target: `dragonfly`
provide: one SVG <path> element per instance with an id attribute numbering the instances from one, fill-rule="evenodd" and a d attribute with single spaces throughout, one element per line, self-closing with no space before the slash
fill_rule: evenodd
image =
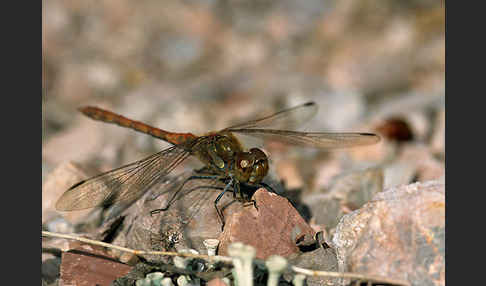
<path id="1" fill-rule="evenodd" d="M 265 152 L 258 148 L 245 149 L 234 134 L 241 134 L 265 140 L 277 141 L 287 145 L 325 149 L 331 149 L 375 144 L 381 140 L 377 134 L 352 132 L 343 133 L 294 131 L 294 129 L 311 119 L 317 112 L 318 107 L 315 102 L 308 102 L 258 119 L 252 120 L 200 136 L 189 133 L 169 132 L 100 108 L 88 106 L 77 109 L 92 119 L 129 128 L 165 141 L 173 145 L 145 158 L 79 182 L 64 192 L 58 200 L 55 206 L 58 211 L 73 211 L 137 200 L 158 182 L 166 179 L 173 170 L 190 156 L 194 156 L 202 162 L 204 167 L 185 180 L 202 179 L 215 179 L 224 182 L 224 187 L 213 203 L 224 228 L 224 217 L 217 204 L 225 193 L 230 191 L 236 199 L 245 203 L 252 202 L 241 186 L 264 187 L 271 190 L 271 186 L 262 182 L 269 170 L 269 161 Z M 167 209 L 163 208 L 151 212 L 156 213 Z"/>

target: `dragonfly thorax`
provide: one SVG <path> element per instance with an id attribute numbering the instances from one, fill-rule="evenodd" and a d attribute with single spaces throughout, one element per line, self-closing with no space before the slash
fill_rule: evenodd
<path id="1" fill-rule="evenodd" d="M 248 151 L 244 151 L 237 139 L 230 133 L 223 135 L 211 135 L 211 140 L 205 140 L 204 146 L 199 146 L 198 150 L 196 154 L 203 163 L 222 175 L 231 175 L 240 182 L 255 184 L 259 184 L 268 172 L 268 159 L 264 152 L 257 148 L 253 148 Z"/>

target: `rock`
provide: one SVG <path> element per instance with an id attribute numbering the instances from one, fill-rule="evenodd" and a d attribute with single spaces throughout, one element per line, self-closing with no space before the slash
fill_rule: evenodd
<path id="1" fill-rule="evenodd" d="M 410 124 L 404 119 L 400 117 L 391 117 L 386 119 L 380 124 L 375 129 L 383 136 L 390 140 L 399 141 L 397 142 L 405 141 L 409 141 L 413 139 L 413 133 L 411 129 Z"/>
<path id="2" fill-rule="evenodd" d="M 63 65 L 59 66 L 60 69 L 58 78 L 56 80 L 56 84 L 53 88 L 52 93 L 62 95 L 62 99 L 67 102 L 73 105 L 83 100 L 88 99 L 94 95 L 94 91 L 91 87 L 85 73 L 83 64 L 76 63 L 69 58 Z"/>
<path id="3" fill-rule="evenodd" d="M 42 249 L 47 251 L 45 253 L 47 256 L 45 257 L 49 258 L 49 253 L 54 251 L 55 252 L 60 252 L 56 254 L 59 254 L 59 256 L 61 251 L 67 251 L 70 249 L 70 245 L 68 240 L 61 238 L 49 238 L 43 237 L 42 242 Z M 44 261 L 44 257 L 43 255 L 43 259 Z M 44 251 L 43 254 L 44 255 Z"/>
<path id="4" fill-rule="evenodd" d="M 284 178 L 286 188 L 291 189 L 302 188 L 303 184 L 303 180 L 299 170 L 298 169 L 296 162 L 291 160 L 282 160 L 275 165 L 276 169 L 276 173 L 277 173 L 279 178 Z"/>
<path id="5" fill-rule="evenodd" d="M 416 175 L 417 169 L 415 165 L 416 162 L 410 161 L 402 161 L 396 160 L 384 166 L 384 188 L 388 188 L 411 183 Z"/>
<path id="6" fill-rule="evenodd" d="M 86 171 L 82 169 L 76 164 L 71 162 L 67 162 L 60 165 L 56 168 L 47 176 L 42 188 L 42 220 L 43 224 L 59 217 L 60 213 L 55 210 L 55 204 L 60 197 L 68 188 L 82 180 L 88 178 L 89 176 Z M 83 211 L 67 212 L 63 212 L 62 215 L 66 220 L 73 224 L 81 221 L 81 218 L 88 214 L 90 210 Z M 62 229 L 67 229 L 63 225 Z M 55 229 L 51 229 L 52 232 Z"/>
<path id="7" fill-rule="evenodd" d="M 131 271 L 132 267 L 118 262 L 104 252 L 90 245 L 81 245 L 68 252 L 63 252 L 61 267 L 59 285 L 110 285 L 117 278 L 125 275 Z"/>
<path id="8" fill-rule="evenodd" d="M 42 256 L 41 273 L 42 280 L 49 284 L 53 283 L 58 278 L 60 274 L 60 270 L 61 258 L 55 256 L 50 254 L 44 254 L 43 252 Z"/>
<path id="9" fill-rule="evenodd" d="M 390 141 L 401 142 L 405 142 L 413 140 L 420 141 L 425 141 L 429 133 L 430 133 L 431 125 L 424 111 L 412 111 L 405 114 L 390 115 L 379 122 L 375 128 L 379 133 Z"/>
<path id="10" fill-rule="evenodd" d="M 390 142 L 387 138 L 382 135 L 378 134 L 381 138 L 380 142 L 372 145 L 364 146 L 358 146 L 360 147 L 346 149 L 345 151 L 350 157 L 354 162 L 358 162 L 361 164 L 365 164 L 372 165 L 378 162 L 382 162 L 387 160 L 391 156 L 393 156 L 396 152 L 396 146 Z M 364 129 L 367 130 L 373 130 L 371 129 Z"/>
<path id="11" fill-rule="evenodd" d="M 439 160 L 433 156 L 428 146 L 421 144 L 411 144 L 406 146 L 402 149 L 401 153 L 397 159 L 398 162 L 405 162 L 413 165 L 416 169 L 416 176 L 418 181 L 422 181 L 435 180 L 445 175 L 445 166 L 444 162 Z"/>
<path id="12" fill-rule="evenodd" d="M 322 246 L 317 249 L 313 251 L 300 254 L 297 258 L 293 259 L 289 259 L 289 264 L 303 268 L 315 270 L 326 271 L 331 271 L 338 272 L 338 266 L 336 254 L 335 250 L 329 247 L 324 247 Z M 311 285 L 327 285 L 332 282 L 336 283 L 336 278 L 322 277 L 317 276 L 315 277 L 310 276 L 306 278 L 306 284 L 310 286 Z"/>
<path id="13" fill-rule="evenodd" d="M 445 175 L 445 167 L 444 162 L 434 157 L 427 145 L 416 143 L 406 143 L 400 148 L 396 157 L 389 162 L 383 165 L 385 182 L 384 183 L 385 188 L 388 188 L 411 183 L 415 180 L 418 181 L 437 180 Z"/>
<path id="14" fill-rule="evenodd" d="M 329 232 L 329 230 L 335 227 L 339 221 L 339 220 L 345 213 L 343 208 L 341 204 L 342 198 L 335 197 L 334 194 L 315 194 L 304 197 L 303 202 L 308 205 L 311 211 L 312 217 L 311 221 L 315 225 Z"/>
<path id="15" fill-rule="evenodd" d="M 155 47 L 157 55 L 155 56 L 168 70 L 168 72 L 175 73 L 179 72 L 184 69 L 189 67 L 199 59 L 203 55 L 204 45 L 204 41 L 198 37 L 191 37 L 180 35 L 165 38 L 160 41 Z"/>
<path id="16" fill-rule="evenodd" d="M 253 198 L 256 202 L 257 209 L 254 207 L 243 208 L 229 216 L 224 231 L 220 237 L 219 255 L 227 255 L 228 247 L 232 242 L 240 242 L 256 247 L 256 259 L 264 259 L 272 255 L 278 255 L 286 257 L 292 254 L 299 253 L 299 249 L 297 245 L 298 241 L 306 235 L 313 237 L 315 233 L 294 208 L 287 199 L 260 188 L 254 195 Z"/>
<path id="17" fill-rule="evenodd" d="M 376 168 L 366 168 L 368 169 L 354 171 L 342 174 L 334 178 L 330 193 L 334 195 L 337 198 L 343 198 L 342 202 L 348 209 L 353 210 L 359 208 L 367 202 L 377 193 L 383 191 L 383 172 L 382 168 L 378 167 Z"/>
<path id="18" fill-rule="evenodd" d="M 368 168 L 368 169 L 350 172 L 334 177 L 328 191 L 324 194 L 317 194 L 306 196 L 302 201 L 310 207 L 314 224 L 321 226 L 328 232 L 337 225 L 341 217 L 345 214 L 359 208 L 371 199 L 373 195 L 383 190 L 383 170 L 380 168 Z"/>
<path id="19" fill-rule="evenodd" d="M 211 280 L 210 280 L 207 285 L 210 286 L 227 286 L 229 285 L 225 283 L 223 279 L 219 278 L 215 278 Z"/>
<path id="20" fill-rule="evenodd" d="M 315 188 L 319 190 L 329 189 L 331 184 L 332 178 L 336 176 L 342 172 L 342 160 L 334 153 L 330 153 L 330 157 L 318 162 L 317 167 L 315 178 Z"/>
<path id="21" fill-rule="evenodd" d="M 74 225 L 65 220 L 63 217 L 54 217 L 56 218 L 48 219 L 44 225 L 42 226 L 48 231 L 58 233 L 72 233 L 76 230 L 75 229 Z"/>
<path id="22" fill-rule="evenodd" d="M 103 146 L 106 133 L 104 131 L 102 124 L 96 124 L 93 120 L 85 119 L 74 125 L 49 137 L 42 147 L 42 152 L 43 160 L 55 165 L 63 163 L 68 159 L 77 162 L 82 163 L 89 162 L 97 156 Z M 73 108 L 72 112 L 78 116 L 77 111 Z"/>
<path id="23" fill-rule="evenodd" d="M 436 122 L 434 127 L 434 131 L 430 143 L 432 152 L 444 156 L 445 150 L 445 109 L 441 109 L 438 113 L 436 118 Z"/>
<path id="24" fill-rule="evenodd" d="M 445 285 L 445 184 L 438 181 L 427 181 L 388 189 L 375 195 L 372 200 L 361 208 L 343 217 L 337 227 L 332 240 L 332 246 L 336 248 L 339 265 L 339 271 L 354 272 L 363 274 L 376 275 L 397 279 L 407 280 L 413 285 Z"/>
<path id="25" fill-rule="evenodd" d="M 83 70 L 84 76 L 87 81 L 89 87 L 96 91 L 100 92 L 104 92 L 106 94 L 113 94 L 109 92 L 113 92 L 120 84 L 120 76 L 119 71 L 115 70 L 114 67 L 106 63 L 95 61 L 84 65 Z"/>
<path id="26" fill-rule="evenodd" d="M 43 237 L 42 239 L 41 274 L 42 279 L 46 284 L 44 285 L 58 285 L 57 280 L 60 275 L 60 271 L 61 257 L 62 251 L 66 251 L 70 249 L 69 241 L 65 239 Z"/>
<path id="27" fill-rule="evenodd" d="M 427 138 L 431 132 L 432 125 L 425 111 L 416 111 L 414 112 L 410 112 L 407 116 L 407 120 L 410 124 L 410 127 L 413 135 L 413 139 L 421 142 L 427 140 Z"/>

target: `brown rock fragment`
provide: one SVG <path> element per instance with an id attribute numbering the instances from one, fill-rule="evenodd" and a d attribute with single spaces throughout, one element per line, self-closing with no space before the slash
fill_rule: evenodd
<path id="1" fill-rule="evenodd" d="M 86 285 L 110 285 L 112 281 L 119 277 L 126 275 L 130 271 L 132 267 L 118 262 L 109 256 L 104 252 L 99 250 L 95 250 L 92 246 L 82 245 L 73 250 L 62 253 L 62 262 L 60 268 L 60 276 L 59 285 L 75 285 L 79 286 Z"/>
<path id="2" fill-rule="evenodd" d="M 254 195 L 253 198 L 256 202 L 257 209 L 252 205 L 248 206 L 228 217 L 224 231 L 220 238 L 221 243 L 219 249 L 218 255 L 227 255 L 228 247 L 232 242 L 241 242 L 252 246 L 256 248 L 256 258 L 260 259 L 264 259 L 271 255 L 278 255 L 286 257 L 299 251 L 297 244 L 299 238 L 309 234 L 313 238 L 316 232 L 308 225 L 286 198 L 284 198 L 260 188 Z"/>
<path id="3" fill-rule="evenodd" d="M 207 285 L 210 286 L 227 286 L 227 284 L 220 278 L 216 278 L 211 280 L 210 280 Z"/>

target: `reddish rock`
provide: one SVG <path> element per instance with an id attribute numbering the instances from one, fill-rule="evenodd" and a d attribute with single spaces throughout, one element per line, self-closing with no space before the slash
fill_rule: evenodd
<path id="1" fill-rule="evenodd" d="M 207 285 L 210 286 L 229 286 L 220 278 L 217 278 L 210 280 Z"/>
<path id="2" fill-rule="evenodd" d="M 256 248 L 256 258 L 260 259 L 264 259 L 271 255 L 280 255 L 285 257 L 300 252 L 297 243 L 306 236 L 314 237 L 315 232 L 304 220 L 290 203 L 287 199 L 267 191 L 263 189 L 259 189 L 252 198 L 256 201 L 257 209 L 252 205 L 248 207 L 244 208 L 228 217 L 224 231 L 220 237 L 219 255 L 228 255 L 228 246 L 234 242 L 241 242 L 252 246 Z"/>
<path id="3" fill-rule="evenodd" d="M 445 285 L 445 187 L 444 183 L 436 181 L 422 182 L 388 189 L 375 195 L 371 201 L 358 210 L 343 217 L 337 227 L 332 241 L 337 253 L 340 271 L 355 272 L 365 274 L 377 275 L 409 281 L 414 285 Z"/>
<path id="4" fill-rule="evenodd" d="M 79 286 L 86 285 L 111 285 L 112 281 L 119 277 L 128 274 L 132 267 L 118 262 L 104 252 L 89 245 L 81 245 L 68 252 L 64 252 L 62 255 L 62 262 L 60 268 L 60 276 L 59 285 L 75 285 Z"/>

